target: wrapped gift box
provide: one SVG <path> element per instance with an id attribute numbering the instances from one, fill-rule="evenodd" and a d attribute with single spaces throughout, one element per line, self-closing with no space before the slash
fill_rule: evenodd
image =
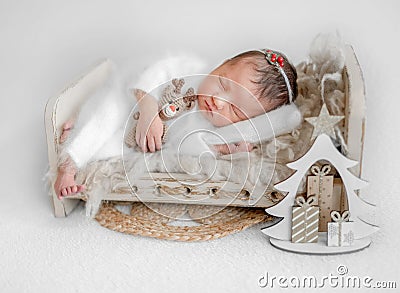
<path id="1" fill-rule="evenodd" d="M 327 223 L 331 221 L 331 212 L 336 210 L 342 212 L 348 210 L 348 206 L 347 201 L 346 192 L 341 179 L 339 178 L 334 178 L 333 183 L 332 195 L 327 194 L 323 194 L 319 201 L 320 211 L 319 232 L 327 232 Z"/>
<path id="2" fill-rule="evenodd" d="M 316 200 L 315 205 L 319 205 L 320 199 L 328 198 L 332 197 L 333 191 L 333 185 L 334 175 L 328 175 L 331 170 L 330 164 L 329 166 L 328 164 L 321 167 L 315 165 L 311 167 L 311 171 L 313 175 L 309 175 L 307 178 L 307 196 L 316 196 Z"/>
<path id="3" fill-rule="evenodd" d="M 306 201 L 303 196 L 298 196 L 296 199 L 297 206 L 293 206 L 292 211 L 292 234 L 291 241 L 294 243 L 310 243 L 318 241 L 318 234 L 319 212 L 319 206 L 312 206 L 316 200 L 315 196 L 308 197 Z"/>
<path id="4" fill-rule="evenodd" d="M 334 222 L 327 223 L 327 233 L 328 231 L 327 239 L 328 241 L 327 246 L 351 246 L 354 241 L 354 232 L 353 222 L 348 221 L 350 215 L 348 211 L 344 211 L 341 215 L 338 211 L 332 211 L 331 217 Z"/>

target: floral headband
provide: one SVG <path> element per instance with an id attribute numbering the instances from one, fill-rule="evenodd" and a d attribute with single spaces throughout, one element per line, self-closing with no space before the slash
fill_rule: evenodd
<path id="1" fill-rule="evenodd" d="M 260 49 L 262 50 L 258 50 L 264 54 L 266 59 L 269 63 L 270 64 L 275 66 L 282 75 L 283 76 L 288 90 L 289 96 L 289 102 L 292 103 L 293 99 L 293 94 L 288 77 L 283 69 L 284 65 L 284 58 L 278 53 L 272 50 L 268 49 Z"/>

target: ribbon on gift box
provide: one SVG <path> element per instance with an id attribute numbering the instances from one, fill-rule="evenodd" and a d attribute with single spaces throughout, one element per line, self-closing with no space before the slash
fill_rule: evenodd
<path id="1" fill-rule="evenodd" d="M 316 201 L 316 197 L 314 196 L 310 196 L 306 199 L 302 196 L 297 196 L 295 202 L 296 200 L 296 204 L 304 209 L 308 209 L 312 204 L 312 203 Z"/>
<path id="2" fill-rule="evenodd" d="M 311 172 L 315 175 L 320 177 L 328 175 L 331 170 L 331 166 L 328 164 L 324 165 L 321 169 L 318 165 L 313 165 L 311 168 Z"/>
<path id="3" fill-rule="evenodd" d="M 334 222 L 338 223 L 338 244 L 340 247 L 341 243 L 342 227 L 342 223 L 348 221 L 350 217 L 350 213 L 349 211 L 345 211 L 341 214 L 337 211 L 332 211 L 331 214 L 331 218 Z"/>
<path id="4" fill-rule="evenodd" d="M 341 214 L 337 211 L 332 211 L 331 213 L 331 217 L 334 222 L 341 223 L 349 220 L 350 215 L 349 211 L 345 211 Z"/>
<path id="5" fill-rule="evenodd" d="M 324 165 L 321 169 L 318 165 L 314 165 L 311 167 L 311 171 L 314 175 L 319 177 L 319 183 L 318 194 L 318 198 L 320 198 L 321 197 L 322 189 L 323 182 L 322 177 L 328 175 L 331 170 L 331 166 L 328 164 Z"/>

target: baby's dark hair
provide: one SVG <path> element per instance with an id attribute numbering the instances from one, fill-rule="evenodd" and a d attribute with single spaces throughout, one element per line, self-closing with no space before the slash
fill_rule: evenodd
<path id="1" fill-rule="evenodd" d="M 265 109 L 266 102 L 272 102 L 274 109 L 282 105 L 290 103 L 288 89 L 283 76 L 277 68 L 266 60 L 265 54 L 259 51 L 254 50 L 241 53 L 225 61 L 225 63 L 229 63 L 232 65 L 240 61 L 247 62 L 253 65 L 256 72 L 255 76 L 256 76 L 255 80 L 250 80 L 256 84 L 256 92 L 252 94 L 257 96 Z M 273 51 L 275 52 L 284 58 L 284 66 L 282 67 L 289 81 L 292 92 L 293 102 L 296 98 L 298 93 L 297 84 L 297 73 L 295 67 L 291 64 L 286 56 L 278 51 Z"/>

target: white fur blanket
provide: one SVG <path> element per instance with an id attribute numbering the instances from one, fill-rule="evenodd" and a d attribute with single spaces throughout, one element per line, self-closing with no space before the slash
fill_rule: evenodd
<path id="1" fill-rule="evenodd" d="M 292 172 L 285 164 L 300 157 L 307 151 L 311 144 L 312 126 L 304 121 L 300 128 L 294 130 L 288 134 L 279 136 L 275 140 L 263 142 L 253 152 L 221 156 L 217 158 L 207 155 L 199 157 L 185 156 L 184 160 L 174 155 L 161 157 L 161 152 L 143 154 L 135 152 L 124 155 L 124 162 L 128 177 L 131 181 L 147 172 L 186 172 L 203 174 L 209 178 L 227 180 L 241 183 L 248 186 L 266 186 L 272 191 L 273 185 L 289 176 Z M 342 72 L 344 65 L 343 44 L 339 38 L 331 35 L 319 35 L 312 43 L 309 56 L 302 62 L 297 65 L 299 94 L 296 103 L 304 117 L 317 116 L 324 99 L 332 115 L 344 115 L 344 84 L 342 78 Z M 110 193 L 120 186 L 126 186 L 125 173 L 123 163 L 120 157 L 115 157 L 107 160 L 97 161 L 91 163 L 77 173 L 77 182 L 86 184 L 88 200 L 86 204 L 87 215 L 92 217 L 96 214 L 104 194 Z"/>

